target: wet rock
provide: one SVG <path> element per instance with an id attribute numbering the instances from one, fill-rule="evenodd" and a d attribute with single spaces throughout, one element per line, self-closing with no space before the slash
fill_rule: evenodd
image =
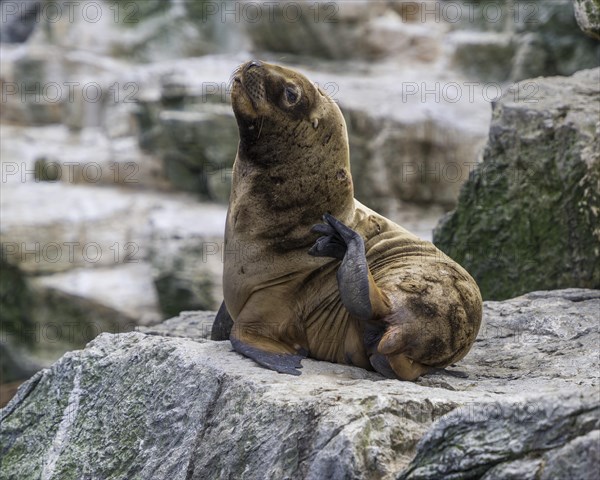
<path id="1" fill-rule="evenodd" d="M 68 353 L 49 369 L 42 371 L 21 387 L 14 399 L 2 411 L 3 474 L 50 478 L 69 475 L 94 477 L 176 479 L 193 478 L 313 478 L 440 478 L 445 472 L 449 478 L 530 478 L 530 474 L 589 479 L 599 465 L 593 449 L 598 436 L 597 358 L 599 291 L 575 290 L 539 292 L 504 302 L 486 302 L 480 338 L 458 368 L 469 373 L 469 378 L 430 374 L 415 383 L 390 380 L 358 368 L 306 359 L 301 377 L 285 376 L 266 369 L 232 351 L 229 342 L 214 342 L 201 339 L 208 313 L 188 313 L 141 333 L 99 336 L 82 351 Z"/>
<path id="2" fill-rule="evenodd" d="M 464 266 L 476 278 L 485 299 L 503 299 L 535 289 L 549 289 L 572 286 L 600 288 L 600 266 L 593 260 L 599 257 L 600 233 L 600 164 L 597 107 L 600 97 L 600 69 L 580 71 L 572 77 L 538 78 L 522 82 L 514 92 L 505 94 L 495 106 L 489 140 L 481 162 L 463 188 L 456 210 L 441 221 L 434 233 L 434 243 Z"/>

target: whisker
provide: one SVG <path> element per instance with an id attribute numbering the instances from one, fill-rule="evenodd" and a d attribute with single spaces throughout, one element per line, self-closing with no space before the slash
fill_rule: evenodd
<path id="1" fill-rule="evenodd" d="M 242 66 L 243 65 L 240 65 L 233 71 L 229 78 L 228 84 L 228 88 L 231 89 L 236 76 L 240 73 Z"/>
<path id="2" fill-rule="evenodd" d="M 261 134 L 264 122 L 264 117 L 261 117 L 261 122 L 257 138 L 257 141 L 260 137 L 260 133 Z"/>

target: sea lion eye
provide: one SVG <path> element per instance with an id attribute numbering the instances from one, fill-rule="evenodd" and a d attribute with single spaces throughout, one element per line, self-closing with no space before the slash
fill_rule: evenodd
<path id="1" fill-rule="evenodd" d="M 298 100 L 300 96 L 298 91 L 293 87 L 287 86 L 284 91 L 286 100 L 290 105 L 294 105 Z"/>

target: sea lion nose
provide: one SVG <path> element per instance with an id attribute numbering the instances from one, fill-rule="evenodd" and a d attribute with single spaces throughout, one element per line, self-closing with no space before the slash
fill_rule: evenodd
<path id="1" fill-rule="evenodd" d="M 255 67 L 261 67 L 262 65 L 262 63 L 260 61 L 256 60 L 252 60 L 247 63 L 244 68 L 244 72 L 246 72 L 252 68 Z"/>

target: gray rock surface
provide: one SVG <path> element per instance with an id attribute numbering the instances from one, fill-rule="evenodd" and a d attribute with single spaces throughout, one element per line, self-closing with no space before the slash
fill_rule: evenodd
<path id="1" fill-rule="evenodd" d="M 2 16 L 2 28 L 0 32 L 0 43 L 21 43 L 27 40 L 36 26 L 36 16 L 40 10 L 41 6 L 41 0 L 16 0 L 12 1 L 6 1 L 0 2 L 0 12 Z"/>
<path id="2" fill-rule="evenodd" d="M 402 202 L 454 206 L 460 187 L 475 164 L 485 140 L 490 114 L 483 87 L 480 83 L 468 87 L 464 78 L 454 73 L 442 73 L 428 65 L 405 65 L 400 74 L 394 65 L 357 65 L 342 73 L 329 67 L 293 64 L 297 68 L 325 90 L 339 105 L 345 116 L 349 132 L 351 160 L 357 199 L 393 217 Z M 140 112 L 137 119 L 140 145 L 144 150 L 156 152 L 163 160 L 167 178 L 176 188 L 195 192 L 206 198 L 223 201 L 228 198 L 230 170 L 237 148 L 237 127 L 228 103 L 226 80 L 244 57 L 214 56 L 148 66 L 137 70 L 131 79 L 142 86 L 140 93 Z M 159 78 L 177 80 L 182 98 L 177 102 L 172 101 L 172 91 L 164 87 Z"/>
<path id="3" fill-rule="evenodd" d="M 495 0 L 481 0 L 476 2 L 448 2 L 445 7 L 442 1 L 439 8 L 441 18 L 458 18 L 453 24 L 454 28 L 446 38 L 451 56 L 451 64 L 467 72 L 471 78 L 475 77 L 486 82 L 514 82 L 537 76 L 570 75 L 581 69 L 593 68 L 599 66 L 600 44 L 583 35 L 575 19 L 573 0 L 513 0 L 502 2 Z"/>
<path id="4" fill-rule="evenodd" d="M 460 407 L 449 414 L 428 431 L 417 447 L 417 455 L 407 470 L 397 477 L 398 480 L 453 479 L 549 479 L 576 478 L 580 480 L 597 479 L 597 469 L 600 464 L 599 448 L 600 432 L 600 407 L 596 388 L 557 395 L 551 398 L 539 397 L 532 401 L 518 405 L 502 401 L 492 405 L 479 405 L 468 408 Z"/>
<path id="5" fill-rule="evenodd" d="M 58 359 L 65 351 L 82 347 L 99 333 L 131 331 L 135 326 L 156 323 L 184 309 L 196 308 L 211 309 L 220 306 L 222 273 L 221 248 L 226 208 L 220 205 L 205 205 L 186 195 L 126 188 L 120 182 L 100 188 L 93 182 L 77 183 L 65 167 L 62 180 L 44 181 L 36 177 L 33 159 L 45 144 L 49 151 L 61 151 L 48 137 L 61 135 L 62 127 L 44 127 L 43 140 L 32 141 L 30 129 L 3 126 L 1 163 L 3 174 L 1 203 L 2 221 L 0 228 L 1 257 L 0 290 L 3 314 L 0 334 L 17 359 L 46 366 Z M 110 176 L 116 171 L 85 156 L 86 151 L 95 151 L 92 146 L 78 145 L 69 162 L 81 159 L 80 166 L 91 165 Z M 9 369 L 4 372 L 4 380 L 20 375 L 17 368 L 12 374 Z M 26 146 L 28 155 L 18 158 L 19 146 Z"/>
<path id="6" fill-rule="evenodd" d="M 412 383 L 387 380 L 370 371 L 306 359 L 301 377 L 290 377 L 267 370 L 233 352 L 229 343 L 204 340 L 211 312 L 188 313 L 140 333 L 99 336 L 82 351 L 71 352 L 22 386 L 14 399 L 1 412 L 2 479 L 23 478 L 63 479 L 88 478 L 139 479 L 305 478 L 309 479 L 382 478 L 590 478 L 598 466 L 598 319 L 600 291 L 570 289 L 550 292 L 538 292 L 503 302 L 486 302 L 481 333 L 470 354 L 456 367 L 470 375 L 466 378 L 435 374 Z"/>
<path id="7" fill-rule="evenodd" d="M 580 69 L 597 67 L 600 45 L 582 35 L 575 19 L 573 0 L 513 0 L 502 2 L 495 0 L 479 0 L 475 2 L 458 2 L 436 1 L 427 2 L 378 0 L 342 2 L 281 1 L 269 6 L 268 2 L 239 2 L 242 6 L 250 4 L 265 13 L 254 21 L 245 24 L 247 34 L 257 50 L 290 54 L 304 58 L 321 58 L 330 60 L 353 59 L 393 58 L 405 62 L 447 63 L 450 67 L 462 69 L 469 77 L 488 82 L 518 81 L 528 77 L 544 75 L 569 75 Z M 587 11 L 594 12 L 594 8 L 587 5 Z"/>
<path id="8" fill-rule="evenodd" d="M 575 16 L 579 25 L 584 32 L 594 38 L 600 40 L 600 0 L 574 0 Z"/>
<path id="9" fill-rule="evenodd" d="M 234 46 L 239 40 L 240 35 L 223 25 L 220 6 L 228 3 L 231 10 L 233 2 L 224 2 L 217 5 L 219 10 L 212 14 L 205 1 L 193 2 L 183 2 L 176 0 L 146 0 L 140 1 L 118 0 L 81 0 L 72 4 L 67 0 L 56 0 L 57 7 L 50 7 L 49 13 L 42 15 L 35 24 L 43 26 L 34 31 L 28 42 L 41 45 L 51 43 L 70 50 L 75 44 L 79 49 L 140 62 L 149 62 L 173 58 L 190 57 L 218 52 L 235 52 Z M 231 23 L 236 23 L 230 14 Z M 53 14 L 58 9 L 60 14 Z M 238 14 L 237 22 L 241 20 Z"/>
<path id="10" fill-rule="evenodd" d="M 435 60 L 441 52 L 441 37 L 448 27 L 445 21 L 431 22 L 426 29 L 418 17 L 422 7 L 416 2 L 367 1 L 363 0 L 348 2 L 313 2 L 304 0 L 299 2 L 285 1 L 272 4 L 271 15 L 263 15 L 257 21 L 245 23 L 245 31 L 257 50 L 293 54 L 305 57 L 325 58 L 330 60 L 369 59 L 401 55 L 412 60 Z M 242 1 L 242 5 L 251 3 L 263 5 L 265 12 L 269 3 Z"/>
<path id="11" fill-rule="evenodd" d="M 184 203 L 165 199 L 160 206 L 148 215 L 148 229 L 149 261 L 153 269 L 152 275 L 162 312 L 169 316 L 176 315 L 183 310 L 210 309 L 218 308 L 222 299 L 223 249 L 223 236 L 226 208 L 220 205 Z"/>
<path id="12" fill-rule="evenodd" d="M 580 71 L 571 77 L 536 78 L 519 83 L 513 93 L 506 93 L 495 106 L 490 134 L 483 158 L 461 191 L 457 208 L 440 222 L 434 233 L 434 243 L 467 269 L 478 282 L 484 299 L 504 299 L 536 289 L 551 289 L 575 286 L 579 287 L 600 288 L 600 264 L 596 260 L 600 254 L 600 125 L 598 119 L 598 106 L 600 102 L 600 69 Z"/>
<path id="13" fill-rule="evenodd" d="M 137 331 L 151 335 L 157 335 L 167 337 L 173 337 L 188 338 L 194 340 L 206 340 L 210 339 L 212 327 L 217 311 L 183 311 L 177 316 L 160 323 L 152 326 L 140 327 Z"/>

